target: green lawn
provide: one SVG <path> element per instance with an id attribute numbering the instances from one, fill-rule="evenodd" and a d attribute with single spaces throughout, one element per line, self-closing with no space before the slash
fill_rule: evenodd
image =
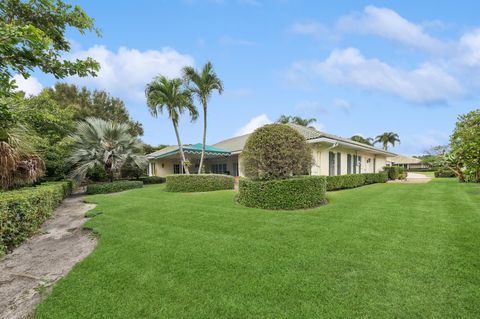
<path id="1" fill-rule="evenodd" d="M 372 317 L 382 318 L 443 317 L 480 317 L 480 184 L 460 184 L 451 179 L 437 179 L 427 184 L 379 184 L 328 194 L 330 204 L 317 209 L 292 212 L 276 212 L 244 208 L 235 203 L 233 191 L 183 194 L 165 193 L 163 186 L 153 186 L 116 194 L 91 196 L 89 200 L 98 203 L 96 210 L 104 213 L 91 219 L 86 225 L 100 234 L 99 244 L 93 253 L 73 269 L 69 275 L 58 283 L 51 294 L 37 309 L 37 318 L 253 318 Z"/>

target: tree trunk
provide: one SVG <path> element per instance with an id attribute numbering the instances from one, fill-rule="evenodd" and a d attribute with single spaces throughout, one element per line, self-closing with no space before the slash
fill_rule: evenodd
<path id="1" fill-rule="evenodd" d="M 204 113 L 204 122 L 203 137 L 202 150 L 199 167 L 198 174 L 201 174 L 202 172 L 203 163 L 205 154 L 206 137 L 207 125 L 207 105 L 205 100 L 203 101 L 202 101 Z"/>
<path id="2" fill-rule="evenodd" d="M 185 165 L 186 160 L 185 157 L 182 144 L 180 140 L 177 124 L 174 120 L 173 123 L 179 149 L 181 156 L 182 166 L 185 170 L 185 172 L 188 176 L 190 174 L 189 171 L 188 166 Z"/>

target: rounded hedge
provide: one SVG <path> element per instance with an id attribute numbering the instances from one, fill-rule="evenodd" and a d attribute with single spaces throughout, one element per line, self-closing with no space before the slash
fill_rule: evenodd
<path id="1" fill-rule="evenodd" d="M 245 176 L 253 180 L 265 180 L 290 177 L 296 175 L 304 175 L 308 174 L 311 167 L 312 159 L 311 149 L 304 136 L 290 126 L 283 124 L 270 124 L 259 128 L 250 135 L 245 144 L 242 154 L 242 164 Z"/>
<path id="2" fill-rule="evenodd" d="M 224 175 L 218 174 L 179 174 L 177 175 L 170 175 L 166 177 L 166 190 L 170 192 L 202 192 L 234 189 L 234 180 L 233 176 Z"/>
<path id="3" fill-rule="evenodd" d="M 277 210 L 290 210 L 315 207 L 326 203 L 326 180 L 325 176 L 299 176 L 286 179 L 260 181 L 248 179 L 240 179 L 238 200 L 240 204 L 250 207 Z"/>

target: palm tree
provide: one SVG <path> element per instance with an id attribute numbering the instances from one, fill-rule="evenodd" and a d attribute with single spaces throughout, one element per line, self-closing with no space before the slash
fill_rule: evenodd
<path id="1" fill-rule="evenodd" d="M 193 103 L 191 91 L 184 87 L 182 80 L 178 78 L 170 80 L 163 76 L 157 76 L 152 82 L 147 85 L 146 89 L 147 105 L 152 116 L 158 117 L 158 113 L 162 113 L 165 109 L 173 124 L 182 161 L 182 165 L 185 170 L 186 174 L 189 174 L 188 166 L 183 149 L 178 129 L 178 123 L 180 116 L 185 110 L 189 111 L 192 122 L 198 117 L 198 113 Z"/>
<path id="2" fill-rule="evenodd" d="M 350 138 L 350 139 L 354 141 L 362 143 L 368 145 L 373 146 L 373 138 L 370 137 L 366 138 L 365 138 L 360 135 L 355 135 Z"/>
<path id="3" fill-rule="evenodd" d="M 82 180 L 89 170 L 98 167 L 104 167 L 111 181 L 118 177 L 121 168 L 128 162 L 140 168 L 144 168 L 148 162 L 143 154 L 143 144 L 140 139 L 132 136 L 129 132 L 130 128 L 128 124 L 114 122 L 96 118 L 88 118 L 83 122 L 79 122 L 75 133 L 71 135 L 72 143 L 72 153 L 66 162 L 74 168 L 70 176 Z"/>
<path id="4" fill-rule="evenodd" d="M 213 91 L 217 90 L 220 95 L 223 91 L 223 84 L 214 71 L 213 66 L 211 62 L 207 62 L 200 73 L 192 67 L 184 67 L 183 72 L 184 78 L 190 90 L 200 101 L 202 105 L 204 114 L 202 150 L 198 172 L 199 174 L 202 170 L 205 152 L 207 124 L 207 103 Z"/>
<path id="5" fill-rule="evenodd" d="M 382 143 L 382 146 L 384 150 L 387 150 L 388 148 L 388 144 L 390 144 L 394 147 L 396 142 L 400 143 L 399 135 L 393 132 L 386 132 L 382 134 L 377 136 L 374 142 L 375 143 Z"/>
<path id="6" fill-rule="evenodd" d="M 317 119 L 313 118 L 308 118 L 310 119 L 300 117 L 298 116 L 293 116 L 281 115 L 277 121 L 276 120 L 277 123 L 286 124 L 291 123 L 311 128 L 315 128 L 309 124 L 311 124 L 317 121 Z"/>

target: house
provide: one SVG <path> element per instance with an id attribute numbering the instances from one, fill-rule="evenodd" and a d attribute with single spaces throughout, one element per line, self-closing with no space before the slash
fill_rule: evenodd
<path id="1" fill-rule="evenodd" d="M 387 157 L 387 165 L 390 166 L 400 166 L 406 168 L 407 170 L 414 169 L 426 169 L 430 168 L 430 165 L 423 163 L 422 163 L 421 159 L 407 156 L 397 155 L 398 156 L 391 157 Z"/>
<path id="2" fill-rule="evenodd" d="M 288 124 L 302 134 L 312 146 L 313 164 L 311 170 L 311 175 L 337 175 L 380 172 L 387 163 L 387 157 L 394 157 L 396 154 L 348 139 L 318 131 L 314 129 L 294 124 Z M 226 174 L 236 176 L 243 176 L 243 171 L 241 165 L 242 150 L 250 134 L 246 134 L 221 141 L 213 145 L 206 145 L 205 162 L 205 171 L 209 173 Z M 149 162 L 148 172 L 150 176 L 165 176 L 171 174 L 180 174 L 182 168 L 178 146 L 171 146 L 147 155 Z M 192 174 L 198 172 L 199 161 L 202 148 L 202 144 L 184 145 L 185 156 L 190 163 L 189 169 Z"/>

